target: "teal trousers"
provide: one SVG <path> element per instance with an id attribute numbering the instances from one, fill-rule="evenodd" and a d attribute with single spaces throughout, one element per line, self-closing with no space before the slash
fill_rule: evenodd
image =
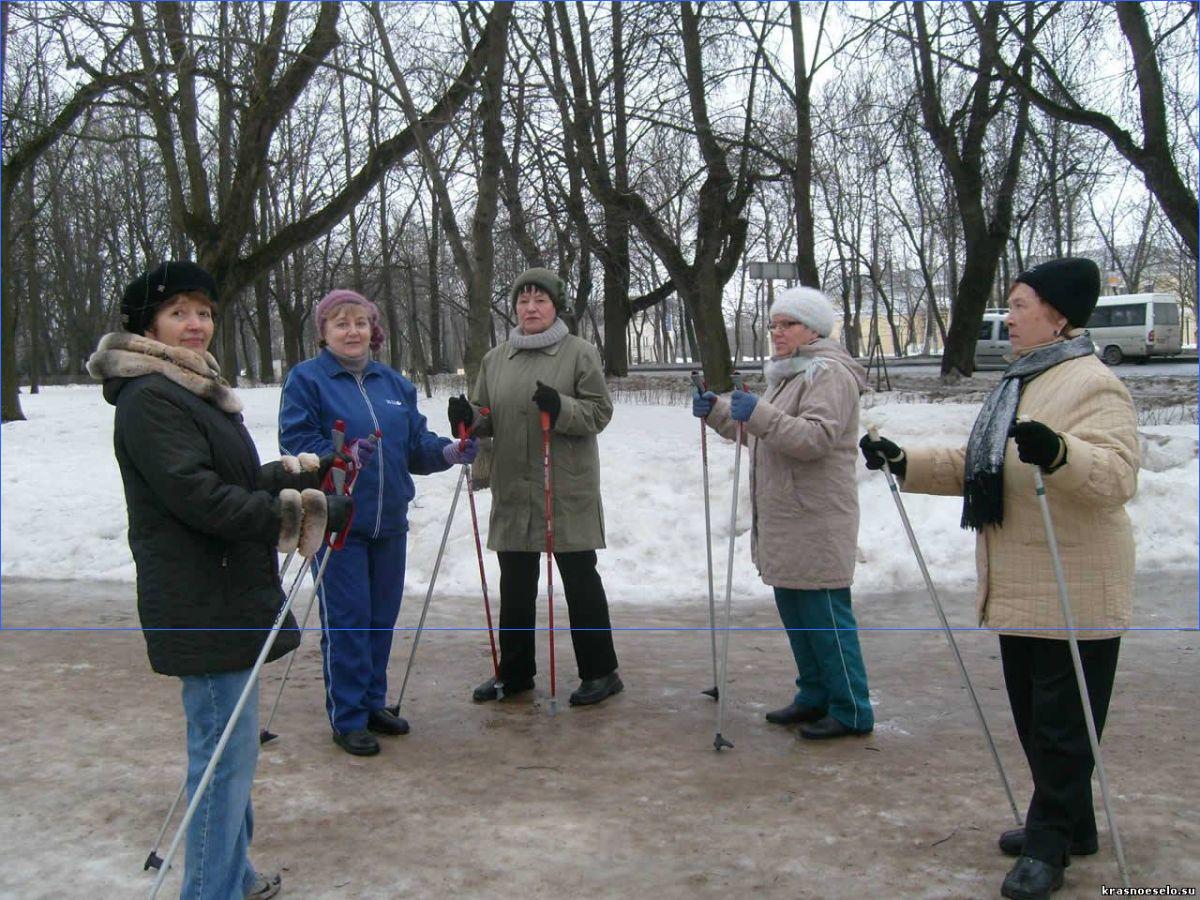
<path id="1" fill-rule="evenodd" d="M 847 727 L 866 731 L 874 726 L 874 718 L 869 696 L 866 672 L 853 613 L 849 588 L 813 590 L 805 590 L 775 587 L 774 591 L 777 608 L 789 640 L 798 671 L 794 701 L 800 705 L 822 709 Z"/>

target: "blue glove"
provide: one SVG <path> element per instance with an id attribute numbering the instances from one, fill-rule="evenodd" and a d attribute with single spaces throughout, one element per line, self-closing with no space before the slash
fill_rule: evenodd
<path id="1" fill-rule="evenodd" d="M 736 421 L 745 422 L 750 419 L 758 400 L 757 395 L 744 391 L 734 390 L 731 396 L 730 409 L 732 418 Z"/>
<path id="2" fill-rule="evenodd" d="M 478 439 L 472 438 L 467 440 L 465 446 L 460 450 L 460 441 L 452 441 L 443 447 L 442 453 L 445 460 L 449 465 L 470 464 L 474 462 L 478 452 Z"/>
<path id="3" fill-rule="evenodd" d="M 717 399 L 717 395 L 711 391 L 707 391 L 702 394 L 698 393 L 693 394 L 692 414 L 696 417 L 703 418 L 709 415 Z"/>

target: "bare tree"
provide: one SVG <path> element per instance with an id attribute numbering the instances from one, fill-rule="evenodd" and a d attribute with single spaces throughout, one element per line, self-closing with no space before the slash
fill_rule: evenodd
<path id="1" fill-rule="evenodd" d="M 1068 84 L 1060 68 L 1041 51 L 1036 39 L 1053 20 L 1068 14 L 1069 4 L 1057 2 L 1038 10 L 1041 18 L 1030 27 L 1018 25 L 1005 13 L 1005 18 L 1020 44 L 1016 61 L 1008 62 L 1003 56 L 997 31 L 987 14 L 983 16 L 970 4 L 965 4 L 980 40 L 986 65 L 992 66 L 1027 100 L 1052 117 L 1096 130 L 1110 141 L 1114 149 L 1142 174 L 1146 185 L 1194 258 L 1198 258 L 1198 225 L 1200 210 L 1194 190 L 1183 180 L 1173 147 L 1172 122 L 1167 112 L 1161 58 L 1167 38 L 1177 30 L 1195 27 L 1196 6 L 1192 3 L 1178 5 L 1179 18 L 1166 21 L 1160 34 L 1152 34 L 1142 2 L 1125 2 L 1110 4 L 1129 52 L 1140 113 L 1140 141 L 1104 111 L 1087 106 L 1080 98 L 1081 86 Z M 1194 154 L 1195 144 L 1190 142 L 1178 150 L 1184 154 Z M 1051 86 L 1047 92 L 1038 86 L 1043 80 Z M 1194 53 L 1195 31 L 1188 42 Z M 1079 19 L 1084 27 L 1092 23 Z"/>

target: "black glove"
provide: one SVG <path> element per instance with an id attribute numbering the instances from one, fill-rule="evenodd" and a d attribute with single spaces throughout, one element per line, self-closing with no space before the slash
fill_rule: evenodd
<path id="1" fill-rule="evenodd" d="M 469 430 L 475 418 L 474 409 L 464 394 L 450 398 L 448 404 L 448 416 L 452 438 L 460 438 L 460 425 L 465 425 Z"/>
<path id="2" fill-rule="evenodd" d="M 878 470 L 883 468 L 885 460 L 893 474 L 899 478 L 904 478 L 906 471 L 906 460 L 904 452 L 901 447 L 889 440 L 882 437 L 872 440 L 869 434 L 863 436 L 859 443 L 867 468 L 871 470 Z"/>
<path id="3" fill-rule="evenodd" d="M 1061 437 L 1046 425 L 1037 421 L 1016 422 L 1008 429 L 1008 436 L 1015 440 L 1020 460 L 1025 463 L 1037 465 L 1046 470 L 1052 469 L 1064 447 L 1064 443 Z"/>
<path id="4" fill-rule="evenodd" d="M 561 399 L 559 391 L 537 380 L 537 388 L 532 398 L 533 402 L 537 405 L 540 411 L 549 413 L 551 429 L 555 426 L 556 421 L 561 409 Z"/>
<path id="5" fill-rule="evenodd" d="M 347 495 L 326 495 L 327 524 L 326 528 L 327 532 L 340 534 L 349 524 L 354 508 L 353 499 Z"/>

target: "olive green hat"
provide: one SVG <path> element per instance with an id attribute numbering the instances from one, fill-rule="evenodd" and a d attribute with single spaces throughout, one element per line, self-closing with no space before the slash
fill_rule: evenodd
<path id="1" fill-rule="evenodd" d="M 550 297 L 557 312 L 562 312 L 565 300 L 566 286 L 563 280 L 554 272 L 545 268 L 535 267 L 522 272 L 515 280 L 510 292 L 510 303 L 515 306 L 517 298 L 522 289 L 532 284 L 544 290 Z"/>

